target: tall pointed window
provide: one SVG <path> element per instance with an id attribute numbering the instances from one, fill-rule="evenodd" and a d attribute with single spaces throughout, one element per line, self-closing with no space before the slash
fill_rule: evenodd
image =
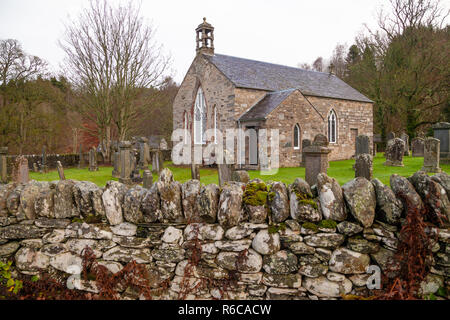
<path id="1" fill-rule="evenodd" d="M 300 148 L 300 128 L 298 124 L 297 123 L 294 127 L 294 137 L 293 141 L 294 141 L 293 145 L 295 150 L 301 149 Z"/>
<path id="2" fill-rule="evenodd" d="M 207 121 L 206 110 L 206 105 L 205 100 L 202 89 L 200 87 L 197 92 L 195 104 L 194 109 L 194 144 L 201 144 L 205 143 L 206 119 Z"/>
<path id="3" fill-rule="evenodd" d="M 184 142 L 185 144 L 188 143 L 188 115 L 186 111 L 184 113 Z"/>
<path id="4" fill-rule="evenodd" d="M 337 141 L 337 119 L 334 110 L 331 110 L 329 115 L 328 118 L 328 139 L 330 143 L 336 143 Z"/>
<path id="5" fill-rule="evenodd" d="M 217 109 L 215 105 L 214 108 L 213 114 L 214 118 L 214 143 L 217 144 Z"/>

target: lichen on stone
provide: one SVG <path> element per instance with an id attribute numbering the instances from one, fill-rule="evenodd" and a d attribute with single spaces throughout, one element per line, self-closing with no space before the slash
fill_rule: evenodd
<path id="1" fill-rule="evenodd" d="M 318 231 L 318 226 L 315 224 L 311 222 L 306 222 L 302 224 L 302 226 L 303 228 L 315 231 Z"/>
<path id="2" fill-rule="evenodd" d="M 268 189 L 265 183 L 261 182 L 259 183 L 255 182 L 251 182 L 246 185 L 243 197 L 243 201 L 245 205 L 252 206 L 263 206 L 267 204 L 268 193 Z"/>
<path id="3" fill-rule="evenodd" d="M 334 220 L 328 219 L 324 219 L 326 220 L 321 220 L 318 225 L 319 228 L 334 229 L 336 228 L 337 224 Z"/>

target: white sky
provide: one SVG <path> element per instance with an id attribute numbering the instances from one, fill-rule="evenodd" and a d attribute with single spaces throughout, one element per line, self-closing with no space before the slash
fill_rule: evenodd
<path id="1" fill-rule="evenodd" d="M 388 0 L 205 0 L 201 1 L 185 0 L 142 0 L 141 14 L 157 28 L 156 38 L 173 58 L 173 74 L 176 81 L 181 82 L 195 55 L 195 29 L 205 16 L 215 28 L 215 51 L 219 53 L 292 66 L 302 62 L 312 63 L 317 56 L 329 58 L 337 42 L 351 45 L 357 33 L 364 30 L 363 23 L 367 23 L 371 27 L 376 27 L 376 10 L 382 6 L 389 8 Z M 88 5 L 88 0 L 0 0 L 0 39 L 13 38 L 21 42 L 25 51 L 49 61 L 53 71 L 59 71 L 59 65 L 64 56 L 56 41 L 63 35 L 65 23 L 68 17 L 76 17 L 81 9 Z M 120 0 L 111 0 L 111 2 L 120 2 Z"/>

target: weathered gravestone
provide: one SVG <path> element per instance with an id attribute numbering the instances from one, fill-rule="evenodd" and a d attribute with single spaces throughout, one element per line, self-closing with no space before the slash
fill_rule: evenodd
<path id="1" fill-rule="evenodd" d="M 38 164 L 36 163 L 37 162 L 33 163 L 33 172 L 38 172 L 39 170 Z"/>
<path id="2" fill-rule="evenodd" d="M 126 184 L 130 184 L 132 183 L 131 176 L 132 167 L 131 158 L 131 142 L 127 141 L 122 141 L 119 143 L 120 157 L 120 175 L 119 182 Z"/>
<path id="3" fill-rule="evenodd" d="M 140 176 L 140 172 L 138 168 L 138 163 L 137 156 L 140 154 L 136 155 L 135 150 L 133 150 L 132 148 L 130 158 L 131 156 L 131 167 L 132 165 L 131 178 L 132 182 L 137 183 L 141 183 L 142 181 L 142 177 Z"/>
<path id="4" fill-rule="evenodd" d="M 149 150 L 148 139 L 145 137 L 140 137 L 138 141 L 139 143 L 139 149 L 140 155 L 139 160 L 139 164 L 138 168 L 141 169 L 145 169 L 148 167 L 149 163 L 149 154 L 150 154 Z"/>
<path id="5" fill-rule="evenodd" d="M 394 139 L 395 139 L 395 133 L 393 132 L 391 132 L 387 134 L 386 139 L 388 141 Z"/>
<path id="6" fill-rule="evenodd" d="M 387 166 L 395 166 L 402 167 L 404 166 L 403 161 L 403 157 L 404 153 L 405 143 L 402 139 L 398 138 L 395 138 L 388 141 L 385 153 L 386 162 L 385 160 L 384 165 Z"/>
<path id="7" fill-rule="evenodd" d="M 232 173 L 232 181 L 240 182 L 245 183 L 247 184 L 250 180 L 250 178 L 248 172 L 245 170 L 237 170 Z"/>
<path id="8" fill-rule="evenodd" d="M 59 177 L 60 180 L 64 180 L 66 179 L 64 174 L 64 170 L 62 165 L 60 161 L 57 161 L 57 169 Z"/>
<path id="9" fill-rule="evenodd" d="M 432 126 L 434 133 L 434 138 L 439 139 L 440 141 L 440 151 L 439 155 L 440 159 L 440 163 L 445 164 L 450 164 L 450 123 L 446 122 L 440 122 Z"/>
<path id="10" fill-rule="evenodd" d="M 315 135 L 312 145 L 307 147 L 302 150 L 305 155 L 305 179 L 308 184 L 312 185 L 316 184 L 317 180 L 317 175 L 320 173 L 327 173 L 328 163 L 328 154 L 332 151 L 328 147 L 328 141 L 327 137 L 322 134 Z"/>
<path id="11" fill-rule="evenodd" d="M 48 172 L 48 168 L 46 158 L 46 146 L 43 146 L 42 152 L 41 169 L 41 173 L 46 173 Z"/>
<path id="12" fill-rule="evenodd" d="M 424 155 L 424 139 L 419 137 L 412 139 L 411 144 L 412 157 L 423 157 Z"/>
<path id="13" fill-rule="evenodd" d="M 409 156 L 409 137 L 406 133 L 402 133 L 400 137 L 405 143 L 404 156 Z"/>
<path id="14" fill-rule="evenodd" d="M 219 164 L 217 165 L 218 169 L 219 185 L 221 187 L 226 183 L 224 182 L 232 181 L 233 169 L 233 165 L 229 164 Z"/>
<path id="15" fill-rule="evenodd" d="M 29 181 L 29 173 L 28 160 L 23 156 L 18 156 L 15 161 L 13 172 L 13 178 L 15 182 L 20 183 L 28 183 Z"/>
<path id="16" fill-rule="evenodd" d="M 159 150 L 153 150 L 152 153 L 152 172 L 154 173 L 158 173 L 158 174 L 163 170 L 164 166 L 163 155 L 161 151 Z"/>
<path id="17" fill-rule="evenodd" d="M 440 148 L 440 140 L 435 138 L 429 137 L 425 139 L 424 150 L 424 162 L 423 166 L 421 170 L 425 172 L 432 172 L 437 173 L 441 172 L 439 165 L 440 160 L 439 156 Z"/>
<path id="18" fill-rule="evenodd" d="M 194 163 L 192 160 L 191 167 L 191 179 L 200 180 L 200 172 L 199 165 Z"/>
<path id="19" fill-rule="evenodd" d="M 368 136 L 364 135 L 360 135 L 356 137 L 355 148 L 355 156 L 356 156 L 360 154 L 369 154 L 370 152 L 370 139 Z"/>
<path id="20" fill-rule="evenodd" d="M 113 155 L 113 166 L 112 177 L 119 178 L 120 176 L 120 155 L 119 151 L 115 151 Z"/>
<path id="21" fill-rule="evenodd" d="M 79 150 L 79 159 L 78 168 L 83 168 L 85 165 L 84 156 L 82 150 L 82 146 L 80 143 Z"/>
<path id="22" fill-rule="evenodd" d="M 89 151 L 89 171 L 98 171 L 97 159 L 96 152 L 95 148 L 91 148 Z"/>
<path id="23" fill-rule="evenodd" d="M 147 189 L 150 189 L 152 187 L 153 183 L 153 179 L 151 171 L 147 169 L 148 170 L 144 170 L 143 175 L 143 187 Z"/>
<path id="24" fill-rule="evenodd" d="M 302 150 L 303 150 L 307 147 L 311 146 L 312 143 L 311 140 L 307 139 L 303 139 L 302 142 Z M 302 156 L 301 165 L 299 166 L 304 167 L 305 167 L 305 154 L 306 153 L 302 152 Z"/>
<path id="25" fill-rule="evenodd" d="M 363 153 L 356 156 L 355 167 L 355 178 L 358 177 L 363 177 L 370 181 L 373 177 L 373 156 L 367 153 Z"/>
<path id="26" fill-rule="evenodd" d="M 8 147 L 0 147 L 0 183 L 6 183 L 8 182 L 7 175 L 7 159 Z"/>

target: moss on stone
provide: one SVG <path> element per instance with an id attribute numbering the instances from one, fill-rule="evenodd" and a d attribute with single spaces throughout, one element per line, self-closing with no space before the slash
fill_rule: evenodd
<path id="1" fill-rule="evenodd" d="M 243 197 L 243 201 L 246 205 L 253 206 L 262 206 L 266 205 L 268 196 L 268 189 L 265 183 L 257 183 L 253 182 L 248 184 L 247 184 L 245 188 Z"/>
<path id="2" fill-rule="evenodd" d="M 313 208 L 317 210 L 318 208 L 317 204 L 314 200 L 310 199 L 300 199 L 302 200 L 298 200 L 298 204 L 301 205 L 309 205 L 313 207 Z"/>
<path id="3" fill-rule="evenodd" d="M 334 229 L 336 228 L 337 224 L 334 220 L 328 219 L 324 219 L 326 220 L 321 220 L 318 224 L 318 226 L 319 228 Z"/>
<path id="4" fill-rule="evenodd" d="M 286 224 L 283 222 L 279 224 L 273 224 L 268 227 L 268 233 L 271 234 L 277 233 L 277 232 L 286 230 Z"/>
<path id="5" fill-rule="evenodd" d="M 74 217 L 71 221 L 73 223 L 83 223 L 83 219 L 82 219 L 78 217 Z"/>
<path id="6" fill-rule="evenodd" d="M 314 231 L 318 231 L 318 226 L 315 224 L 311 222 L 306 222 L 302 224 L 302 227 L 306 229 L 308 229 Z"/>

